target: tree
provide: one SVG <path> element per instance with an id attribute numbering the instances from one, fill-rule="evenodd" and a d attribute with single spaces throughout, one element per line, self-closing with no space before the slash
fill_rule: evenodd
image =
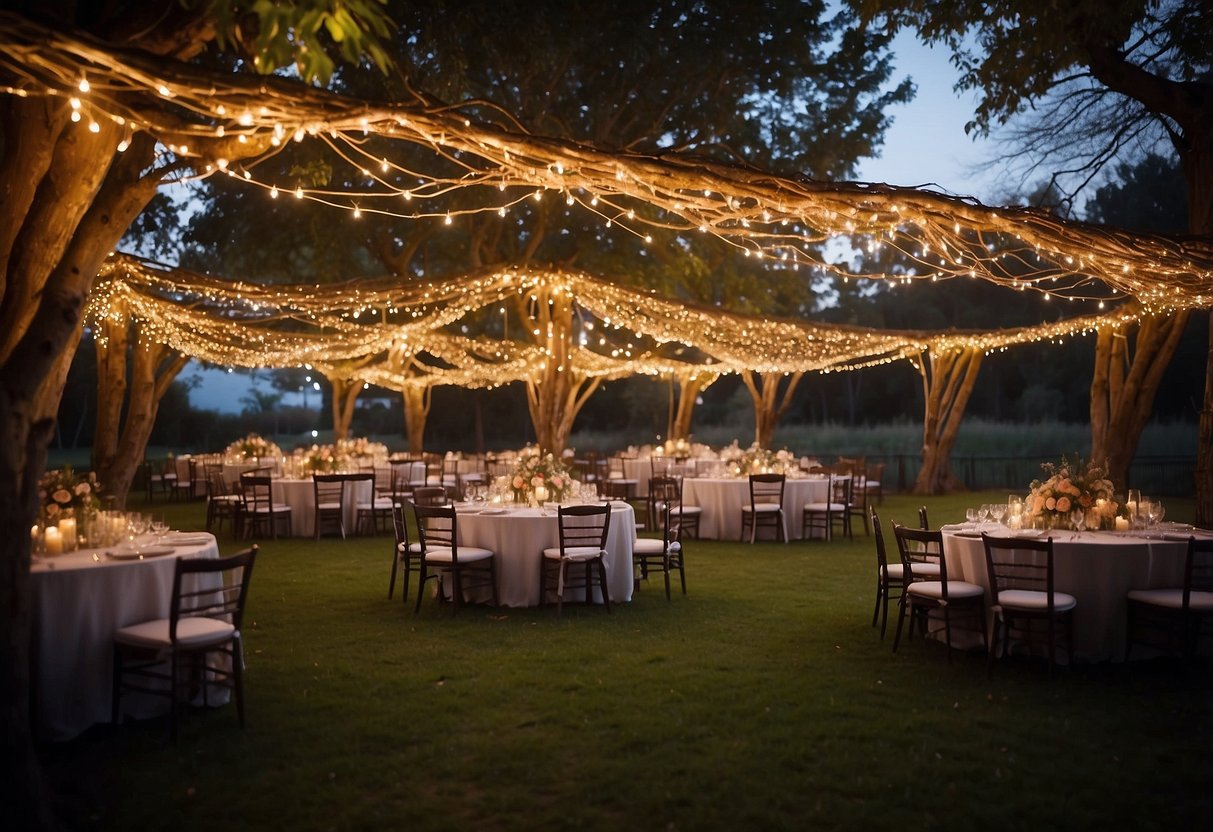
<path id="1" fill-rule="evenodd" d="M 534 133 L 650 153 L 676 150 L 821 178 L 845 177 L 878 145 L 888 122 L 883 109 L 910 96 L 909 84 L 890 84 L 886 37 L 858 29 L 848 14 L 827 14 L 825 3 L 769 0 L 757 11 L 733 3 L 650 0 L 613 6 L 485 0 L 456 4 L 429 1 L 408 4 L 403 22 L 412 35 L 393 44 L 408 78 L 339 75 L 344 92 L 398 99 L 416 86 L 439 101 L 477 103 L 486 114 L 503 112 Z M 459 216 L 459 211 L 483 206 L 492 196 L 457 193 L 426 201 L 425 211 L 458 215 L 450 226 L 432 219 L 337 215 L 328 208 L 266 197 L 225 176 L 206 182 L 207 211 L 194 216 L 188 241 L 205 249 L 209 268 L 242 279 L 322 282 L 387 270 L 403 279 L 431 279 L 500 264 L 569 264 L 678 296 L 743 310 L 795 315 L 813 306 L 811 285 L 793 270 L 773 270 L 709 239 L 654 231 L 652 243 L 618 228 L 604 228 L 602 217 L 568 205 L 556 193 L 521 199 L 506 212 Z M 358 191 L 366 176 L 317 143 L 292 144 L 258 168 L 273 171 L 282 190 L 303 182 L 322 182 L 333 190 Z M 416 187 L 417 177 L 393 166 L 370 172 L 405 189 Z M 365 148 L 370 158 L 401 159 L 399 150 L 371 135 Z M 399 167 L 423 171 L 435 163 L 420 147 L 405 155 Z M 534 340 L 533 329 L 514 316 L 513 338 Z M 530 189 L 510 188 L 507 193 L 528 197 Z"/>
<path id="2" fill-rule="evenodd" d="M 947 45 L 961 74 L 959 89 L 979 91 L 979 107 L 969 128 L 985 135 L 1000 125 L 1020 125 L 1012 135 L 1030 169 L 1049 166 L 1072 198 L 1111 162 L 1167 149 L 1178 158 L 1186 187 L 1189 232 L 1199 235 L 1213 235 L 1213 71 L 1213 14 L 1203 0 L 1081 0 L 1061 4 L 1045 0 L 1001 0 L 979 4 L 960 4 L 947 0 L 850 0 L 867 20 L 883 20 L 888 30 L 911 25 L 926 42 Z M 1205 383 L 1196 476 L 1197 523 L 1213 526 L 1213 384 Z M 1092 416 L 1109 407 L 1148 418 L 1150 389 L 1131 380 L 1152 378 L 1153 372 L 1128 373 L 1112 404 L 1101 398 L 1102 381 L 1093 381 Z M 1168 363 L 1177 340 L 1166 336 L 1143 341 L 1139 334 L 1133 348 L 1134 364 Z M 1213 338 L 1209 339 L 1207 378 L 1213 381 Z M 1184 321 L 1175 316 L 1162 326 L 1182 329 Z M 1109 461 L 1127 466 L 1127 459 Z"/>
<path id="3" fill-rule="evenodd" d="M 78 339 L 85 300 L 105 258 L 166 177 L 187 169 L 191 163 L 171 152 L 157 153 L 157 140 L 176 144 L 172 135 L 151 136 L 141 131 L 126 140 L 123 126 L 109 119 L 89 123 L 71 105 L 71 96 L 9 95 L 0 100 L 3 154 L 0 158 L 0 259 L 4 276 L 0 298 L 0 459 L 0 623 L 3 628 L 0 656 L 0 730 L 16 769 L 2 780 L 10 821 L 22 828 L 52 827 L 55 823 L 34 752 L 29 720 L 29 533 L 38 510 L 38 480 L 43 470 L 64 380 Z M 325 67 L 319 55 L 303 56 L 303 47 L 326 55 L 335 41 L 317 42 L 317 29 L 292 25 L 255 25 L 257 15 L 273 15 L 276 24 L 303 22 L 300 7 L 199 0 L 180 4 L 128 3 L 98 9 L 89 4 L 36 5 L 38 15 L 64 13 L 55 25 L 66 28 L 82 22 L 112 45 L 159 56 L 191 61 L 218 35 L 234 51 L 260 55 L 260 67 L 268 72 L 280 65 L 265 58 L 299 57 L 307 77 L 320 79 Z M 349 14 L 338 20 L 327 7 L 315 24 L 342 35 L 341 54 L 381 50 L 366 30 L 384 31 L 386 18 L 371 0 L 347 0 L 342 5 Z M 19 28 L 24 19 L 5 12 L 0 26 Z"/>

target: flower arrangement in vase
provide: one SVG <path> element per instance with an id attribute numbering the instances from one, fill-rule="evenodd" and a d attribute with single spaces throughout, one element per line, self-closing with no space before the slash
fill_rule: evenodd
<path id="1" fill-rule="evenodd" d="M 518 459 L 510 479 L 510 486 L 515 502 L 524 503 L 532 502 L 540 504 L 549 501 L 562 501 L 566 496 L 573 481 L 571 474 L 563 464 L 550 453 L 542 454 L 533 449 L 524 449 Z"/>
<path id="2" fill-rule="evenodd" d="M 1060 463 L 1046 462 L 1041 467 L 1048 475 L 1047 479 L 1033 481 L 1024 504 L 1024 516 L 1034 525 L 1046 525 L 1050 527 L 1068 527 L 1072 522 L 1073 511 L 1082 510 L 1084 528 L 1096 529 L 1111 526 L 1119 508 L 1112 483 L 1107 477 L 1106 467 L 1077 458 L 1072 461 L 1063 457 Z"/>
<path id="3" fill-rule="evenodd" d="M 226 450 L 226 456 L 244 459 L 278 457 L 282 455 L 280 448 L 274 443 L 254 433 L 251 433 L 244 438 L 230 444 Z"/>

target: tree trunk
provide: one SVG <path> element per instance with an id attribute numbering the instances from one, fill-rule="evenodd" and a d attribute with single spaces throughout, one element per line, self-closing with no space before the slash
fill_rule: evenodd
<path id="1" fill-rule="evenodd" d="M 1211 313 L 1209 338 L 1206 362 L 1206 380 L 1199 420 L 1199 434 L 1195 476 L 1195 523 L 1203 528 L 1213 528 L 1213 313 Z M 1208 120 L 1202 140 L 1194 141 L 1186 153 L 1181 154 L 1188 190 L 1189 231 L 1197 234 L 1213 235 L 1213 141 L 1209 138 Z"/>
<path id="2" fill-rule="evenodd" d="M 956 487 L 958 483 L 950 468 L 950 455 L 984 356 L 979 348 L 930 354 L 921 357 L 915 364 L 922 377 L 924 393 L 924 414 L 922 464 L 913 489 L 915 495 L 931 495 L 943 493 Z"/>
<path id="3" fill-rule="evenodd" d="M 135 475 L 145 455 L 148 440 L 153 429 L 160 402 L 189 359 L 161 343 L 141 339 L 141 323 L 123 319 L 106 318 L 97 346 L 98 380 L 98 416 L 94 446 L 94 468 L 106 494 L 113 497 L 119 506 L 125 505 Z"/>
<path id="4" fill-rule="evenodd" d="M 357 380 L 348 378 L 329 378 L 332 389 L 332 407 L 334 440 L 344 440 L 349 438 L 350 430 L 358 396 L 362 389 L 363 383 Z"/>
<path id="5" fill-rule="evenodd" d="M 410 454 L 419 455 L 424 452 L 424 433 L 431 402 L 431 387 L 423 384 L 407 385 L 401 390 L 403 401 L 405 428 Z"/>
<path id="6" fill-rule="evenodd" d="M 1150 416 L 1155 395 L 1186 326 L 1189 313 L 1179 312 L 1165 318 L 1144 317 L 1135 325 L 1100 329 L 1096 341 L 1095 368 L 1091 387 L 1090 402 L 1092 432 L 1091 457 L 1093 461 L 1106 464 L 1109 477 L 1118 488 L 1128 488 L 1128 470 L 1136 451 L 1140 436 Z"/>
<path id="7" fill-rule="evenodd" d="M 703 372 L 680 374 L 678 378 L 679 391 L 676 410 L 669 438 L 674 441 L 683 440 L 690 441 L 692 421 L 697 400 L 700 394 L 719 378 L 719 374 Z"/>
<path id="8" fill-rule="evenodd" d="M 560 457 L 566 446 L 577 414 L 600 384 L 601 378 L 589 379 L 573 368 L 573 315 L 572 300 L 568 293 L 557 293 L 537 290 L 531 307 L 532 329 L 537 330 L 547 357 L 536 375 L 526 381 L 528 408 L 540 450 Z"/>
<path id="9" fill-rule="evenodd" d="M 769 449 L 778 423 L 790 406 L 794 392 L 803 376 L 802 372 L 787 374 L 778 373 L 774 374 L 755 373 L 749 370 L 741 372 L 741 378 L 752 398 L 755 418 L 755 441 L 759 448 Z M 788 381 L 781 394 L 780 387 L 785 377 Z"/>

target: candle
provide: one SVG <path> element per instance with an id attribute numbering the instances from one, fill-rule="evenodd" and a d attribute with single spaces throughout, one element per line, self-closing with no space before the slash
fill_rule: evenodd
<path id="1" fill-rule="evenodd" d="M 71 552 L 75 550 L 76 546 L 77 531 L 75 518 L 69 517 L 65 517 L 60 520 L 58 524 L 63 551 Z"/>
<path id="2" fill-rule="evenodd" d="M 45 550 L 47 555 L 58 555 L 62 553 L 63 549 L 63 544 L 61 532 L 57 527 L 51 526 L 45 530 Z"/>
<path id="3" fill-rule="evenodd" d="M 546 487 L 542 486 L 536 486 L 534 492 L 536 501 L 542 503 L 547 500 L 548 494 Z"/>
<path id="4" fill-rule="evenodd" d="M 1123 517 L 1117 517 L 1115 520 L 1115 531 L 1120 532 L 1125 532 L 1129 530 L 1130 523 L 1128 519 Z"/>
<path id="5" fill-rule="evenodd" d="M 41 543 L 40 527 L 36 524 L 31 527 L 31 552 L 37 552 Z"/>

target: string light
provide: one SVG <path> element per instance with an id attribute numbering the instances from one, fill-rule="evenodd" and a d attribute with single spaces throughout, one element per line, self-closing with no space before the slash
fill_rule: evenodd
<path id="1" fill-rule="evenodd" d="M 760 255 L 770 268 L 812 267 L 816 274 L 904 281 L 968 276 L 1066 298 L 1106 302 L 1109 291 L 1137 298 L 1149 315 L 1206 306 L 1213 293 L 1213 246 L 1206 240 L 1131 233 L 1065 220 L 1031 208 L 996 208 L 930 191 L 862 183 L 826 183 L 769 175 L 755 176 L 753 170 L 667 154 L 653 157 L 526 135 L 504 123 L 480 123 L 457 107 L 431 106 L 419 100 L 384 106 L 281 81 L 211 73 L 199 67 L 164 66 L 138 55 L 119 54 L 23 19 L 0 32 L 0 62 L 14 82 L 4 91 L 14 95 L 79 93 L 86 73 L 94 79 L 88 84 L 90 123 L 137 115 L 157 140 L 175 142 L 179 155 L 188 155 L 187 139 L 213 140 L 219 126 L 260 147 L 277 148 L 288 133 L 302 141 L 312 136 L 339 149 L 356 171 L 387 165 L 403 175 L 409 169 L 395 160 L 416 145 L 434 150 L 436 167 L 456 165 L 453 176 L 420 172 L 426 184 L 415 196 L 428 201 L 467 188 L 527 187 L 540 199 L 545 187 L 588 196 L 573 202 L 595 212 L 608 205 L 605 227 L 619 226 L 643 239 L 652 235 L 634 225 L 711 234 L 746 256 Z M 891 255 L 905 258 L 915 268 L 913 275 L 857 270 L 849 256 L 831 260 L 827 241 L 853 236 L 884 239 Z M 354 210 L 402 194 L 400 189 L 375 180 L 378 191 L 335 194 L 296 185 L 295 195 Z M 375 207 L 376 212 L 408 218 L 446 217 L 446 207 L 408 213 Z M 248 184 L 268 190 L 284 185 L 249 175 Z M 365 141 L 373 133 L 381 144 L 373 157 Z M 174 99 L 171 114 L 161 106 L 164 96 Z M 501 212 L 502 205 L 489 205 L 477 210 Z M 394 142 L 404 151 L 383 150 Z"/>

